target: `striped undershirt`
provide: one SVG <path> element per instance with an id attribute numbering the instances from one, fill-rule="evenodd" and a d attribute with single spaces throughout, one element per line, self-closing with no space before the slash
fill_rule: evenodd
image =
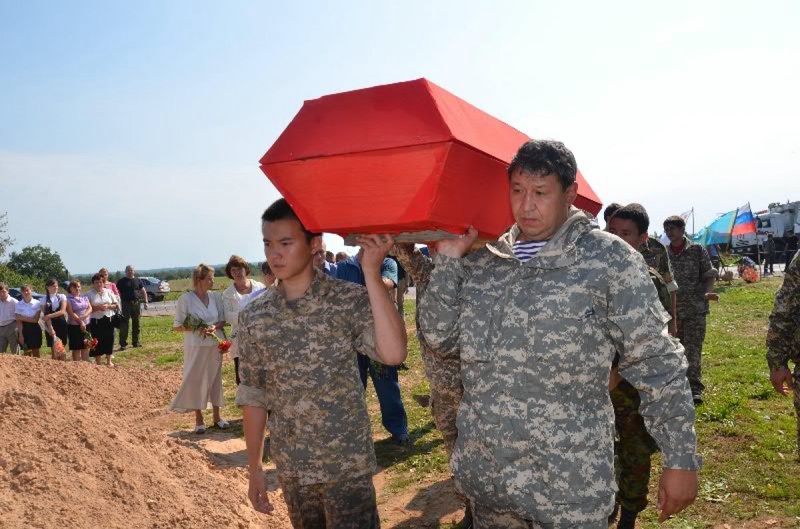
<path id="1" fill-rule="evenodd" d="M 515 256 L 520 262 L 525 263 L 538 253 L 541 249 L 548 241 L 516 241 L 513 246 L 513 252 Z"/>

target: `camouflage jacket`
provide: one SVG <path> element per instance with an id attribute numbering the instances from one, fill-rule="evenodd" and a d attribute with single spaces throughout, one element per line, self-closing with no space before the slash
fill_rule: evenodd
<path id="1" fill-rule="evenodd" d="M 647 242 L 638 248 L 639 252 L 643 257 L 648 266 L 656 271 L 665 284 L 668 292 L 673 292 L 679 289 L 674 279 L 672 268 L 668 254 L 667 248 L 658 240 L 649 236 Z M 667 311 L 671 314 L 671 308 Z"/>
<path id="2" fill-rule="evenodd" d="M 280 475 L 297 479 L 303 484 L 323 483 L 373 473 L 376 463 L 368 415 L 356 360 L 356 351 L 376 359 L 373 319 L 366 289 L 359 285 L 334 279 L 317 270 L 309 290 L 300 298 L 289 303 L 276 288 L 270 288 L 247 305 L 239 314 L 240 384 L 235 403 L 269 409 L 270 455 Z"/>
<path id="3" fill-rule="evenodd" d="M 671 318 L 671 299 L 668 285 L 660 274 L 652 267 L 648 267 L 648 273 L 656 289 L 660 301 L 665 310 Z"/>
<path id="4" fill-rule="evenodd" d="M 705 281 L 709 278 L 715 278 L 717 274 L 716 270 L 712 267 L 708 253 L 702 245 L 695 243 L 684 237 L 684 250 L 679 254 L 675 254 L 670 245 L 667 249 L 674 276 L 680 290 L 677 299 L 677 311 L 679 324 L 682 317 L 703 315 L 709 313 L 709 304 L 705 296 Z"/>
<path id="5" fill-rule="evenodd" d="M 537 255 L 524 264 L 514 257 L 512 248 L 520 230 L 515 226 L 497 241 L 459 260 L 439 255 L 420 312 L 421 329 L 436 351 L 459 344 L 464 394 L 458 414 L 458 438 L 451 464 L 459 486 L 468 496 L 499 510 L 508 510 L 544 523 L 583 523 L 597 521 L 611 511 L 614 502 L 613 441 L 614 418 L 607 385 L 613 356 L 620 353 L 620 374 L 641 392 L 641 413 L 651 434 L 661 447 L 666 468 L 699 469 L 700 459 L 696 452 L 695 413 L 685 372 L 687 366 L 681 344 L 666 333 L 668 317 L 658 299 L 643 258 L 625 242 L 592 226 L 585 214 L 573 208 L 567 221 Z"/>
<path id="6" fill-rule="evenodd" d="M 767 360 L 771 371 L 784 367 L 788 368 L 788 361 L 793 360 L 796 368 L 800 367 L 800 254 L 796 254 L 786 271 L 783 283 L 776 296 L 773 310 L 770 316 L 766 343 L 767 347 Z"/>
<path id="7" fill-rule="evenodd" d="M 420 300 L 424 297 L 426 289 L 430 279 L 430 275 L 434 267 L 432 260 L 426 256 L 417 248 L 410 252 L 402 245 L 396 245 L 393 252 L 400 265 L 405 269 L 407 274 L 413 279 L 416 295 L 416 305 L 415 318 L 417 329 L 417 336 L 421 346 L 426 347 L 427 343 L 421 333 L 419 327 L 419 307 Z"/>

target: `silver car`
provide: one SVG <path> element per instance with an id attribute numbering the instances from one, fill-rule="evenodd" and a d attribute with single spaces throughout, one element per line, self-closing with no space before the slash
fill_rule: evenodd
<path id="1" fill-rule="evenodd" d="M 147 295 L 147 302 L 158 301 L 162 301 L 171 290 L 169 283 L 166 281 L 161 280 L 155 277 L 139 277 L 143 284 Z"/>

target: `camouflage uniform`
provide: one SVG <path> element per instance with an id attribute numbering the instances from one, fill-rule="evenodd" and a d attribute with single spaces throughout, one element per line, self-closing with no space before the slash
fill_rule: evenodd
<path id="1" fill-rule="evenodd" d="M 715 278 L 718 274 L 712 267 L 707 251 L 702 245 L 694 243 L 684 236 L 684 248 L 680 254 L 675 254 L 670 245 L 668 252 L 675 278 L 680 290 L 677 300 L 677 336 L 683 345 L 688 363 L 687 375 L 693 396 L 700 397 L 704 389 L 702 382 L 701 354 L 706 332 L 706 316 L 709 311 L 709 304 L 705 296 L 705 281 L 709 278 Z"/>
<path id="2" fill-rule="evenodd" d="M 241 384 L 238 389 L 236 404 L 269 409 L 270 455 L 276 466 L 294 527 L 325 527 L 313 521 L 325 519 L 329 528 L 367 528 L 378 527 L 374 493 L 372 483 L 376 462 L 362 385 L 356 361 L 357 351 L 376 359 L 373 320 L 366 289 L 352 283 L 335 280 L 317 270 L 308 291 L 300 299 L 288 301 L 274 288 L 268 289 L 239 312 L 239 335 Z"/>
<path id="3" fill-rule="evenodd" d="M 769 327 L 766 340 L 768 365 L 772 371 L 782 368 L 788 369 L 790 359 L 794 364 L 793 380 L 794 384 L 794 406 L 798 419 L 797 443 L 800 454 L 800 254 L 796 254 L 786 271 L 783 283 L 775 298 L 774 308 L 769 319 Z"/>
<path id="4" fill-rule="evenodd" d="M 397 245 L 394 252 L 396 258 L 413 280 L 416 287 L 416 311 L 417 333 L 426 374 L 430 383 L 431 405 L 434 422 L 442 435 L 448 455 L 451 454 L 458 434 L 456 426 L 456 417 L 463 390 L 460 374 L 460 360 L 457 350 L 443 356 L 435 355 L 419 328 L 419 304 L 425 293 L 434 266 L 432 260 L 424 255 L 416 248 L 410 253 L 403 245 Z"/>
<path id="5" fill-rule="evenodd" d="M 682 346 L 666 333 L 667 315 L 659 303 L 642 257 L 619 238 L 594 228 L 585 214 L 573 208 L 568 219 L 539 253 L 523 265 L 513 254 L 513 244 L 520 232 L 516 225 L 497 241 L 459 260 L 438 254 L 426 294 L 420 302 L 420 329 L 436 354 L 460 348 L 464 393 L 458 413 L 458 437 L 451 464 L 458 485 L 473 502 L 476 527 L 492 526 L 491 516 L 481 517 L 484 511 L 505 513 L 526 524 L 581 524 L 605 528 L 614 500 L 612 409 L 607 384 L 614 354 L 620 352 L 620 373 L 642 392 L 641 411 L 649 430 L 662 449 L 666 468 L 699 469 L 693 411 Z"/>
<path id="6" fill-rule="evenodd" d="M 658 451 L 658 446 L 647 431 L 642 417 L 639 412 L 640 401 L 639 392 L 624 378 L 610 393 L 615 416 L 615 426 L 619 440 L 615 445 L 617 485 L 618 489 L 616 500 L 624 509 L 637 513 L 643 511 L 647 505 L 647 497 L 651 468 L 651 455 Z M 647 268 L 662 305 L 668 312 L 671 307 L 671 300 L 667 285 L 661 275 L 652 267 Z M 664 249 L 664 258 L 666 258 L 666 249 Z"/>

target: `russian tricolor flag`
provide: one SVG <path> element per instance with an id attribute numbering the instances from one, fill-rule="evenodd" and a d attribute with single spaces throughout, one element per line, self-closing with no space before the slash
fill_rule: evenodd
<path id="1" fill-rule="evenodd" d="M 744 206 L 738 208 L 736 218 L 733 225 L 731 233 L 732 236 L 742 235 L 750 233 L 756 233 L 756 223 L 751 210 L 749 202 Z"/>

